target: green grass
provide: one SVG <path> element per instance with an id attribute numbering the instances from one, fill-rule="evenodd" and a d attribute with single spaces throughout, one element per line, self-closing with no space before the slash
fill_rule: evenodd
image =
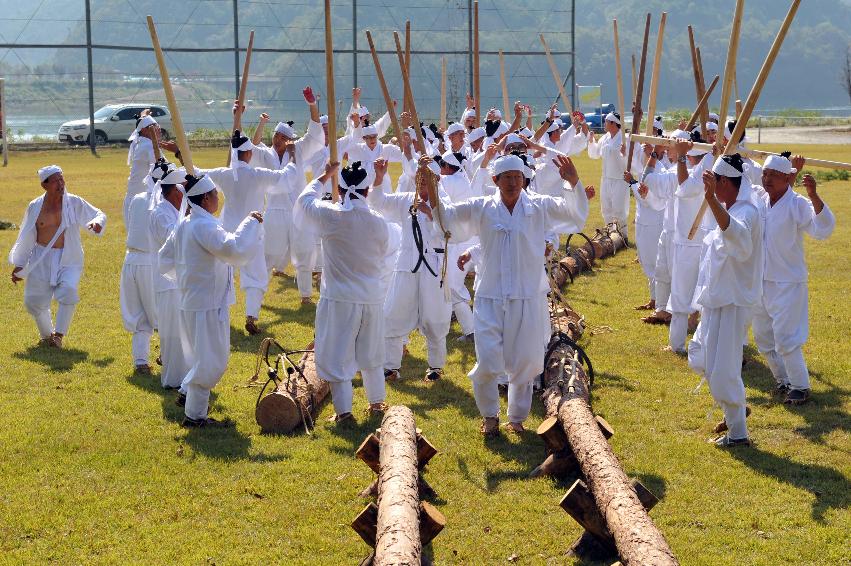
<path id="1" fill-rule="evenodd" d="M 41 165 L 56 162 L 65 168 L 69 190 L 89 199 L 111 217 L 104 239 L 86 237 L 86 269 L 81 286 L 82 299 L 63 352 L 35 347 L 37 330 L 22 306 L 23 285 L 2 284 L 0 346 L 0 563 L 127 564 L 352 564 L 367 554 L 367 547 L 347 525 L 366 503 L 356 495 L 373 477 L 352 452 L 379 421 L 363 418 L 366 402 L 359 384 L 355 396 L 358 426 L 341 432 L 323 422 L 333 409 L 325 404 L 314 435 L 260 436 L 252 414 L 258 389 L 242 387 L 252 374 L 259 337 L 246 337 L 239 324 L 245 314 L 241 302 L 232 311 L 232 354 L 228 372 L 214 393 L 213 414 L 235 418 L 238 427 L 229 431 L 187 431 L 180 428 L 181 412 L 154 378 L 133 376 L 129 335 L 122 328 L 117 302 L 124 233 L 120 213 L 127 173 L 124 150 L 104 150 L 96 160 L 84 149 L 41 153 L 12 153 L 9 167 L 0 171 L 0 218 L 18 223 L 26 203 L 41 192 L 34 173 Z M 851 453 L 849 407 L 851 364 L 851 318 L 848 313 L 851 211 L 848 183 L 831 182 L 821 189 L 839 219 L 836 232 L 827 243 L 809 243 L 811 338 L 804 351 L 813 376 L 814 400 L 804 408 L 790 409 L 770 399 L 771 376 L 756 353 L 744 372 L 756 448 L 724 452 L 705 443 L 719 415 L 705 386 L 694 394 L 698 380 L 683 359 L 659 352 L 667 337 L 664 328 L 643 326 L 632 306 L 646 301 L 646 283 L 631 249 L 608 260 L 568 289 L 567 297 L 593 326 L 613 329 L 582 339 L 597 371 L 593 405 L 616 429 L 611 442 L 627 473 L 638 478 L 662 499 L 651 514 L 683 564 L 838 564 L 851 560 Z M 432 546 L 438 564 L 504 564 L 513 553 L 520 557 L 514 564 L 573 564 L 564 553 L 581 530 L 557 505 L 569 483 L 526 479 L 526 474 L 544 458 L 544 446 L 534 434 L 484 443 L 477 432 L 479 420 L 466 373 L 475 361 L 472 347 L 456 345 L 457 326 L 452 328 L 446 379 L 431 386 L 419 379 L 426 368 L 423 340 L 416 333 L 402 370 L 407 379 L 388 388 L 388 402 L 412 407 L 419 426 L 441 452 L 425 471 L 449 524 Z M 312 339 L 313 307 L 301 308 L 293 280 L 273 279 L 261 323 L 288 348 L 302 348 Z M 851 153 L 846 146 L 807 146 L 813 156 L 849 162 Z M 599 183 L 599 163 L 582 158 L 577 161 L 585 182 Z M 195 158 L 202 167 L 224 163 L 225 150 L 202 150 Z M 0 230 L 0 248 L 9 249 L 16 232 Z M 533 431 L 543 416 L 537 400 L 528 424 Z M 595 200 L 589 226 L 601 224 Z"/>

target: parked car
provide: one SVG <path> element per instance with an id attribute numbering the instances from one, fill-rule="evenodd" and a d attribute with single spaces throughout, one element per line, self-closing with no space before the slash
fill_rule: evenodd
<path id="1" fill-rule="evenodd" d="M 98 146 L 113 141 L 126 141 L 135 128 L 135 116 L 144 110 L 150 108 L 151 114 L 158 122 L 162 130 L 162 139 L 168 139 L 172 128 L 171 117 L 166 107 L 152 104 L 111 104 L 103 107 L 95 112 L 94 117 L 95 139 Z M 72 144 L 89 144 L 89 118 L 64 122 L 58 130 L 58 141 Z"/>

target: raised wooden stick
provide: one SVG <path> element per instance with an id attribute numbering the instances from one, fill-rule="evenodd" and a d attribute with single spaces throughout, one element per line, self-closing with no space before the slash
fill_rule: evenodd
<path id="1" fill-rule="evenodd" d="M 706 87 L 703 65 L 702 62 L 701 50 L 698 46 L 696 50 L 698 78 L 701 93 L 705 95 Z M 708 98 L 707 101 L 701 108 L 701 120 L 705 126 L 709 119 L 709 111 Z M 708 139 L 705 136 L 704 139 Z"/>
<path id="2" fill-rule="evenodd" d="M 618 110 L 622 116 L 625 116 L 625 101 L 623 89 L 622 70 L 619 47 L 619 41 L 617 19 L 613 19 L 614 41 L 614 50 L 616 70 L 618 103 Z"/>
<path id="3" fill-rule="evenodd" d="M 807 166 L 831 169 L 838 169 L 851 171 L 851 164 L 842 162 L 833 161 L 804 157 Z M 651 136 L 635 135 L 636 142 L 670 147 L 675 145 L 678 140 L 669 138 Z M 778 153 L 752 149 L 739 149 L 735 151 L 744 157 L 762 159 L 771 155 L 781 155 Z M 715 144 L 703 143 L 694 143 L 694 148 L 703 150 L 709 153 L 713 150 Z"/>
<path id="4" fill-rule="evenodd" d="M 181 115 L 174 94 L 155 26 L 152 16 L 148 14 L 147 22 L 157 62 L 159 68 L 165 94 L 171 116 L 174 133 L 184 166 L 188 174 L 195 174 L 191 153 L 187 141 Z"/>
<path id="5" fill-rule="evenodd" d="M 385 102 L 400 147 L 402 143 L 402 130 L 397 117 L 395 108 L 386 83 L 378 55 L 371 34 L 370 30 L 366 30 L 366 35 L 369 46 L 376 71 L 376 75 L 378 79 Z"/>
<path id="6" fill-rule="evenodd" d="M 405 67 L 410 70 L 411 66 L 411 24 L 409 20 L 406 20 L 405 31 Z M 406 98 L 403 103 L 403 112 L 409 112 L 408 100 Z"/>
<path id="7" fill-rule="evenodd" d="M 756 79 L 742 110 L 733 132 L 724 149 L 723 155 L 734 153 L 738 145 L 738 141 L 742 134 L 759 98 L 762 89 L 793 20 L 800 4 L 800 0 L 793 0 L 791 5 Z M 699 227 L 708 205 L 704 200 L 688 235 L 689 239 L 693 239 Z M 726 121 L 719 121 L 719 139 L 722 139 L 726 128 Z M 719 116 L 725 119 L 726 107 L 722 107 Z"/>
<path id="8" fill-rule="evenodd" d="M 642 117 L 642 102 L 646 64 L 651 18 L 651 14 L 647 13 L 641 58 L 637 85 L 633 111 L 633 119 L 629 134 L 640 132 L 640 125 Z M 627 160 L 626 167 L 627 173 L 631 171 L 633 153 L 634 151 L 635 143 L 630 136 L 629 148 L 627 154 Z"/>
<path id="9" fill-rule="evenodd" d="M 334 74 L 333 53 L 333 41 L 330 0 L 325 0 L 325 45 L 327 102 L 328 122 L 329 162 L 334 163 L 338 161 L 336 126 L 336 104 Z M 332 202 L 338 202 L 339 198 L 338 175 L 332 175 L 331 179 L 332 187 Z"/>
<path id="10" fill-rule="evenodd" d="M 441 90 L 441 99 L 440 122 L 441 128 L 445 130 L 447 126 L 447 105 L 446 94 L 447 78 L 446 59 L 445 55 L 442 59 Z"/>
<path id="11" fill-rule="evenodd" d="M 715 75 L 714 79 L 700 100 L 686 127 L 686 131 L 690 132 L 694 125 L 700 117 L 702 111 L 714 89 L 718 83 L 720 78 L 719 75 Z"/>
<path id="12" fill-rule="evenodd" d="M 479 5 L 478 0 L 474 0 L 473 4 L 474 8 L 474 23 L 473 52 L 474 82 L 473 86 L 474 92 L 473 94 L 475 107 L 475 124 L 478 128 L 481 124 L 481 110 L 480 87 L 480 65 L 479 42 Z"/>
<path id="13" fill-rule="evenodd" d="M 635 54 L 633 53 L 631 56 L 631 65 L 632 69 L 631 80 L 631 95 L 630 99 L 632 104 L 634 104 L 637 84 L 636 83 L 637 71 Z M 622 114 L 622 118 L 625 118 L 626 114 L 626 110 L 625 108 Z M 632 109 L 629 111 L 632 112 Z"/>
<path id="14" fill-rule="evenodd" d="M 545 52 L 549 66 L 560 95 L 564 108 L 567 113 L 572 113 L 572 108 L 571 103 L 564 88 L 561 77 L 553 57 L 547 44 L 543 34 L 539 34 L 539 37 Z"/>
<path id="15" fill-rule="evenodd" d="M 238 106 L 234 115 L 232 130 L 236 130 L 241 128 L 242 108 L 246 103 L 245 99 L 246 95 L 250 64 L 253 49 L 254 35 L 254 30 L 250 30 L 249 40 L 246 52 L 246 57 L 244 62 L 238 99 Z M 231 165 L 231 152 L 229 147 L 227 154 L 227 166 Z"/>
<path id="16" fill-rule="evenodd" d="M 737 119 L 741 114 L 743 106 L 742 100 L 738 99 L 735 102 L 736 114 L 735 114 Z"/>
<path id="17" fill-rule="evenodd" d="M 694 84 L 695 82 L 696 99 L 698 102 L 698 110 L 701 117 L 700 121 L 701 137 L 706 140 L 707 132 L 705 122 L 707 121 L 703 118 L 702 109 L 700 102 L 703 98 L 703 84 L 700 79 L 700 74 L 697 57 L 697 53 L 695 44 L 693 28 L 689 24 L 688 29 L 688 33 L 693 70 Z"/>
<path id="18" fill-rule="evenodd" d="M 508 119 L 511 114 L 511 109 L 510 107 L 508 90 L 506 78 L 505 65 L 505 60 L 503 51 L 499 49 L 500 76 L 502 92 L 504 115 L 504 119 Z"/>
<path id="19" fill-rule="evenodd" d="M 652 72 L 651 81 L 648 104 L 648 116 L 646 130 L 648 135 L 653 135 L 653 125 L 655 118 L 656 100 L 658 89 L 658 83 L 661 69 L 660 68 L 661 58 L 663 47 L 664 33 L 667 14 L 662 12 L 657 39 L 656 48 L 654 55 L 654 64 Z"/>
<path id="20" fill-rule="evenodd" d="M 405 64 L 400 38 L 398 32 L 394 32 L 394 38 L 404 86 L 405 95 L 408 100 L 410 114 L 414 123 L 413 126 L 417 139 L 418 143 L 422 149 L 424 155 L 425 153 L 425 141 L 413 98 L 410 86 L 410 81 L 409 72 Z"/>

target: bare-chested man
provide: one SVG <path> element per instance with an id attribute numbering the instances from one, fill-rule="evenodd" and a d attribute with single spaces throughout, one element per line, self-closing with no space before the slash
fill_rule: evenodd
<path id="1" fill-rule="evenodd" d="M 106 215 L 79 196 L 65 192 L 65 181 L 60 167 L 51 165 L 38 170 L 38 175 L 45 193 L 28 204 L 18 237 L 9 254 L 9 261 L 14 266 L 11 277 L 13 283 L 26 279 L 24 290 L 24 304 L 36 323 L 43 343 L 49 346 L 61 348 L 63 336 L 67 333 L 76 305 L 79 301 L 78 286 L 83 267 L 83 252 L 80 235 L 82 228 L 101 236 L 106 223 Z M 51 301 L 55 298 L 58 304 L 55 326 L 50 313 Z"/>

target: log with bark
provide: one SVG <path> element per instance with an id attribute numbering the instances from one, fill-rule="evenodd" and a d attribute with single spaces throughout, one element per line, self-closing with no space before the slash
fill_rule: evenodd
<path id="1" fill-rule="evenodd" d="M 286 351 L 271 339 L 266 339 L 261 344 L 258 361 L 265 357 L 270 380 L 267 384 L 276 382 L 275 388 L 264 396 L 266 387 L 260 392 L 255 410 L 255 418 L 263 433 L 289 433 L 301 425 L 308 429 L 312 424 L 321 407 L 322 402 L 327 398 L 330 392 L 329 384 L 318 376 L 316 368 L 312 342 L 306 349 L 298 362 L 293 362 L 290 357 L 295 353 Z M 277 345 L 282 351 L 272 367 L 268 357 L 268 350 L 273 345 Z M 286 375 L 279 376 L 282 362 Z M 255 373 L 254 380 L 259 376 Z"/>
<path id="2" fill-rule="evenodd" d="M 568 239 L 566 251 L 556 255 L 551 272 L 556 284 L 561 289 L 568 281 L 572 282 L 579 274 L 593 269 L 594 261 L 612 256 L 627 247 L 628 240 L 615 223 L 596 229 L 594 236 L 590 238 L 583 233 L 573 235 Z M 585 240 L 581 245 L 575 246 L 570 245 L 576 235 Z"/>

